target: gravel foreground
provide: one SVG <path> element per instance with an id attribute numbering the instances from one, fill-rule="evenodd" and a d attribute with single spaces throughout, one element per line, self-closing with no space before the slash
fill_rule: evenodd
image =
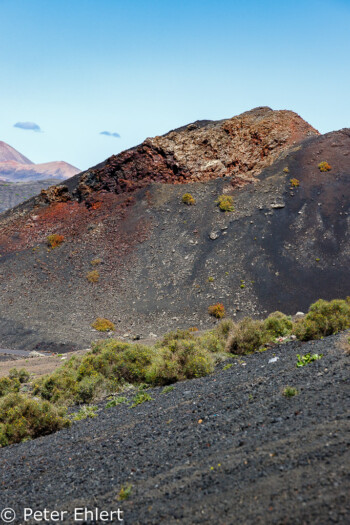
<path id="1" fill-rule="evenodd" d="M 23 509 L 62 511 L 62 516 L 51 515 L 45 520 L 43 515 L 40 523 L 103 523 L 107 514 L 91 519 L 91 514 L 80 513 L 74 520 L 74 508 L 86 508 L 90 511 L 116 511 L 110 521 L 131 525 L 184 524 L 309 524 L 350 523 L 349 378 L 349 359 L 341 345 L 344 333 L 318 341 L 306 343 L 293 342 L 237 360 L 230 360 L 231 368 L 222 371 L 227 361 L 210 377 L 174 384 L 174 391 L 162 394 L 162 388 L 149 389 L 152 400 L 132 408 L 130 403 L 106 409 L 100 404 L 97 418 L 76 422 L 71 428 L 48 436 L 0 450 L 1 487 L 0 496 L 0 510 L 10 506 L 18 515 L 12 523 L 39 523 L 32 519 L 24 520 Z M 323 358 L 301 368 L 296 368 L 296 353 L 323 353 Z M 121 486 L 132 485 L 130 497 L 124 501 L 118 501 Z M 286 386 L 297 387 L 299 394 L 291 398 L 283 397 L 282 392 Z M 121 523 L 116 514 L 118 507 L 123 513 Z M 276 356 L 278 361 L 268 363 Z"/>

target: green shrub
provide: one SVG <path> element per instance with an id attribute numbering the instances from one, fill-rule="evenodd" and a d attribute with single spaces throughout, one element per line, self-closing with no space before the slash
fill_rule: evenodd
<path id="1" fill-rule="evenodd" d="M 0 400 L 0 447 L 52 433 L 62 428 L 69 426 L 70 422 L 65 416 L 63 410 L 60 410 L 46 401 L 39 401 L 28 398 L 20 394 L 13 393 L 6 396 Z"/>
<path id="2" fill-rule="evenodd" d="M 66 403 L 71 404 L 79 401 L 77 394 L 78 386 L 76 375 L 76 371 L 68 366 L 65 365 L 50 374 L 39 379 L 33 386 L 33 395 L 39 395 L 44 399 L 54 403 Z"/>
<path id="3" fill-rule="evenodd" d="M 250 318 L 244 318 L 240 323 L 235 325 L 228 338 L 226 348 L 228 352 L 239 355 L 243 355 L 257 350 L 267 341 L 267 335 L 264 327 L 264 323 L 261 321 L 254 320 Z"/>
<path id="4" fill-rule="evenodd" d="M 321 299 L 311 305 L 308 312 L 305 317 L 294 324 L 294 332 L 297 338 L 305 341 L 315 339 L 334 334 L 342 330 L 350 328 L 350 303 L 346 300 L 341 300 L 337 299 L 329 302 Z"/>
<path id="5" fill-rule="evenodd" d="M 91 373 L 100 372 L 105 377 L 112 380 L 133 383 L 139 383 L 144 382 L 147 369 L 156 353 L 154 348 L 138 344 L 133 344 L 121 342 L 117 340 L 112 339 L 105 341 L 100 341 L 93 346 L 92 353 L 83 357 L 81 364 L 78 370 L 78 377 L 91 374 Z"/>
<path id="6" fill-rule="evenodd" d="M 293 326 L 291 319 L 284 314 L 278 311 L 277 311 L 270 314 L 266 320 L 265 318 L 264 324 L 264 328 L 268 334 L 271 339 L 272 339 L 290 334 L 292 332 Z"/>
<path id="7" fill-rule="evenodd" d="M 16 368 L 12 368 L 9 372 L 9 378 L 12 379 L 18 379 L 18 381 L 22 384 L 26 383 L 29 381 L 30 377 L 30 373 L 24 369 L 17 370 Z"/>
<path id="8" fill-rule="evenodd" d="M 6 396 L 8 394 L 18 392 L 20 388 L 20 383 L 18 379 L 18 378 L 11 379 L 10 377 L 4 377 L 0 378 L 0 397 Z"/>
<path id="9" fill-rule="evenodd" d="M 167 347 L 163 348 L 155 357 L 146 374 L 146 381 L 151 384 L 156 385 L 166 385 L 181 380 L 204 376 L 213 371 L 214 367 L 214 361 L 209 352 L 200 347 L 197 341 L 192 339 L 188 340 L 174 340 L 169 342 Z"/>
<path id="10" fill-rule="evenodd" d="M 156 352 L 156 349 L 136 344 L 125 343 L 111 339 L 96 343 L 93 347 L 92 351 L 81 357 L 72 358 L 61 367 L 52 373 L 40 379 L 34 384 L 33 391 L 35 395 L 39 395 L 44 399 L 60 404 L 88 403 L 97 397 L 114 391 L 125 382 L 136 383 L 141 383 L 145 381 L 146 372 Z"/>
<path id="11" fill-rule="evenodd" d="M 212 353 L 220 353 L 225 351 L 226 342 L 223 336 L 221 338 L 216 330 L 211 330 L 213 331 L 208 331 L 200 337 L 197 338 L 197 341 L 200 347 Z"/>
<path id="12" fill-rule="evenodd" d="M 234 211 L 233 198 L 232 196 L 226 195 L 220 195 L 217 200 L 216 202 L 220 210 L 226 212 L 232 212 Z"/>
<path id="13" fill-rule="evenodd" d="M 163 336 L 163 339 L 156 344 L 156 347 L 163 347 L 167 346 L 170 342 L 176 340 L 193 339 L 194 337 L 193 330 L 186 330 L 178 329 L 175 331 L 171 331 Z"/>
<path id="14" fill-rule="evenodd" d="M 235 325 L 234 321 L 230 319 L 223 319 L 214 329 L 220 338 L 227 339 L 230 332 L 234 327 Z"/>
<path id="15" fill-rule="evenodd" d="M 83 377 L 77 384 L 76 389 L 76 401 L 79 403 L 89 403 L 95 398 L 109 390 L 108 386 L 109 383 L 102 374 L 97 373 L 90 376 Z"/>

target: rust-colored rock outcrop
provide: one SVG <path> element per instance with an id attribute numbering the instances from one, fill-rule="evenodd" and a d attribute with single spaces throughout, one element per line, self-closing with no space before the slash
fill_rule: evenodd
<path id="1" fill-rule="evenodd" d="M 109 158 L 103 166 L 96 169 L 89 170 L 82 175 L 74 194 L 80 199 L 85 199 L 94 191 L 105 190 L 120 193 L 128 192 L 145 186 L 151 182 L 157 182 L 177 184 L 181 183 L 202 182 L 221 177 L 236 177 L 242 182 L 250 182 L 265 167 L 271 164 L 280 154 L 305 138 L 320 133 L 292 111 L 274 111 L 266 107 L 258 108 L 227 120 L 215 122 L 206 121 L 191 124 L 162 136 L 146 139 L 141 145 Z"/>

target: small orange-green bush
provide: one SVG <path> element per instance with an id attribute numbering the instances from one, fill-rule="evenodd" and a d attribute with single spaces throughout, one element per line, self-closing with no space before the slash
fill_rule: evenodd
<path id="1" fill-rule="evenodd" d="M 208 311 L 209 314 L 214 317 L 218 319 L 225 317 L 225 308 L 223 304 L 221 303 L 216 303 L 216 304 L 209 306 Z"/>
<path id="2" fill-rule="evenodd" d="M 327 172 L 331 170 L 332 168 L 328 162 L 324 161 L 318 164 L 319 171 L 320 170 L 322 172 Z"/>
<path id="3" fill-rule="evenodd" d="M 93 266 L 97 266 L 102 263 L 102 259 L 98 258 L 91 260 L 90 264 Z"/>
<path id="4" fill-rule="evenodd" d="M 195 204 L 195 200 L 193 196 L 189 193 L 185 193 L 182 197 L 182 201 L 184 204 L 191 205 Z"/>
<path id="5" fill-rule="evenodd" d="M 91 326 L 95 329 L 102 332 L 114 331 L 115 330 L 115 326 L 112 322 L 107 319 L 103 318 L 97 318 Z"/>
<path id="6" fill-rule="evenodd" d="M 301 182 L 297 179 L 295 178 L 291 178 L 293 179 L 290 179 L 290 183 L 292 187 L 299 187 L 300 183 Z"/>
<path id="7" fill-rule="evenodd" d="M 220 195 L 216 201 L 217 204 L 220 210 L 226 212 L 230 212 L 234 211 L 233 201 L 233 197 L 228 195 Z"/>
<path id="8" fill-rule="evenodd" d="M 49 247 L 53 249 L 61 245 L 64 241 L 64 236 L 59 234 L 52 234 L 47 237 L 47 243 Z"/>
<path id="9" fill-rule="evenodd" d="M 286 166 L 283 170 L 284 173 L 289 173 L 289 168 L 287 167 Z"/>
<path id="10" fill-rule="evenodd" d="M 88 272 L 86 276 L 87 280 L 92 283 L 95 283 L 99 281 L 100 274 L 99 273 L 97 270 L 93 270 L 93 271 Z"/>

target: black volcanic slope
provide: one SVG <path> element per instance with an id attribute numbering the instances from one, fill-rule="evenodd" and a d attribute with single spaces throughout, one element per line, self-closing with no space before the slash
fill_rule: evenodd
<path id="1" fill-rule="evenodd" d="M 346 334 L 340 334 L 320 341 L 307 343 L 291 343 L 237 360 L 232 360 L 233 366 L 208 377 L 176 384 L 172 392 L 162 394 L 160 388 L 148 390 L 153 400 L 131 408 L 130 400 L 136 392 L 128 392 L 128 404 L 106 409 L 101 404 L 97 418 L 76 422 L 71 429 L 1 450 L 0 458 L 1 478 L 0 507 L 12 507 L 18 513 L 16 523 L 22 523 L 23 508 L 67 511 L 60 523 L 73 524 L 74 507 L 111 511 L 121 508 L 125 525 L 171 525 L 175 524 L 262 525 L 311 525 L 348 524 L 350 519 L 350 460 L 348 435 L 349 429 L 349 356 L 338 346 Z M 296 368 L 296 353 L 323 353 L 323 358 L 302 368 Z M 132 488 L 128 501 L 117 501 L 121 487 L 131 484 Z M 282 393 L 287 384 L 298 389 L 298 396 L 286 399 Z M 279 358 L 276 362 L 269 362 L 274 356 Z"/>
<path id="2" fill-rule="evenodd" d="M 106 317 L 117 324 L 116 336 L 160 334 L 178 326 L 210 326 L 213 321 L 208 314 L 208 306 L 219 301 L 225 305 L 228 316 L 237 318 L 247 315 L 261 316 L 277 309 L 289 314 L 306 309 L 315 299 L 343 297 L 350 294 L 350 247 L 349 243 L 350 203 L 350 130 L 346 129 L 320 136 L 294 117 L 284 113 L 280 131 L 276 132 L 276 113 L 263 108 L 221 123 L 203 123 L 196 129 L 191 127 L 151 140 L 100 165 L 12 211 L 4 214 L 0 224 L 0 348 L 46 349 L 84 347 L 99 336 L 90 326 L 96 317 Z M 221 213 L 214 201 L 224 192 L 234 197 L 235 212 Z M 65 236 L 65 243 L 53 250 L 47 249 L 46 238 L 51 232 Z M 298 125 L 306 128 L 304 135 L 284 146 L 287 131 Z M 185 206 L 180 199 L 188 190 L 196 200 L 196 206 Z M 89 283 L 86 275 L 95 268 L 99 273 L 99 282 Z M 331 171 L 321 172 L 317 166 L 325 160 L 332 166 Z M 241 162 L 230 164 L 229 160 L 241 148 Z M 237 148 L 226 158 L 227 148 L 237 143 Z M 289 179 L 298 179 L 300 186 L 293 188 Z M 202 165 L 204 175 L 193 183 Z M 190 148 L 199 148 L 202 157 L 198 157 Z M 248 167 L 243 159 L 256 159 Z M 101 260 L 97 267 L 90 264 L 95 259 Z M 157 175 L 153 181 L 149 173 Z"/>

